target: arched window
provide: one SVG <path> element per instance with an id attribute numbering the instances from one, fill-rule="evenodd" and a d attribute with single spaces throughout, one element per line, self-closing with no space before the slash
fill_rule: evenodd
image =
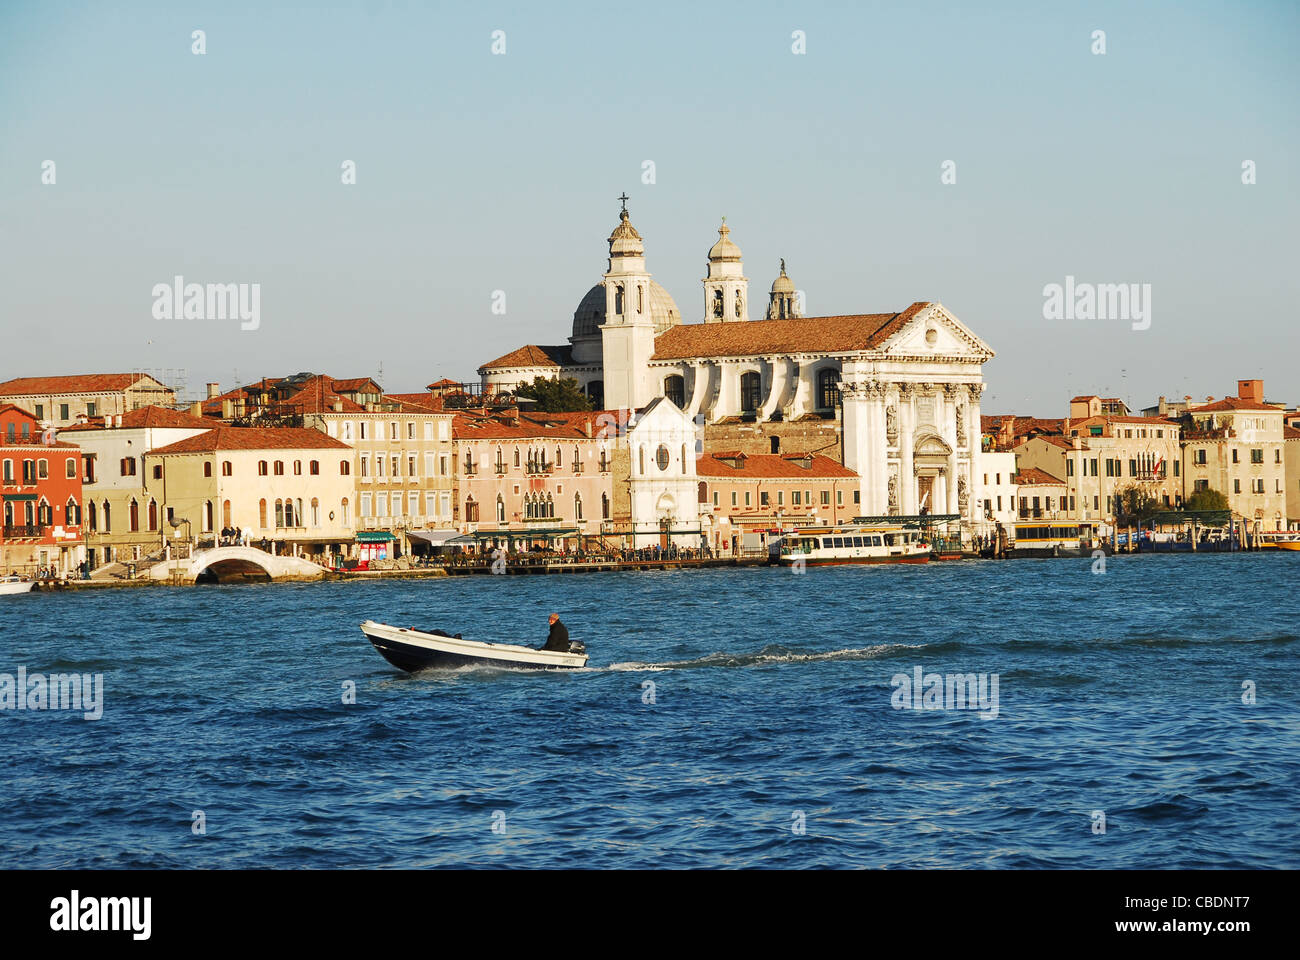
<path id="1" fill-rule="evenodd" d="M 644 476 L 646 469 L 645 447 L 641 446 L 638 451 L 639 455 L 638 460 L 638 473 Z"/>
<path id="2" fill-rule="evenodd" d="M 741 410 L 745 413 L 753 413 L 758 410 L 761 398 L 761 376 L 756 372 L 750 371 L 741 376 Z"/>
<path id="3" fill-rule="evenodd" d="M 275 500 L 275 526 L 277 529 L 282 528 L 285 524 L 284 505 L 281 499 Z"/>
<path id="4" fill-rule="evenodd" d="M 350 522 L 350 506 L 348 498 L 344 497 L 341 502 L 341 507 L 342 525 L 347 526 Z"/>
<path id="5" fill-rule="evenodd" d="M 737 320 L 742 316 L 743 310 L 743 299 L 739 290 L 737 290 L 734 305 L 734 315 Z"/>
<path id="6" fill-rule="evenodd" d="M 644 286 L 639 284 L 637 288 L 637 313 L 644 313 Z"/>
<path id="7" fill-rule="evenodd" d="M 601 514 L 603 520 L 608 520 L 610 517 L 610 502 L 607 494 L 602 493 L 601 498 Z"/>
<path id="8" fill-rule="evenodd" d="M 302 475 L 302 465 L 301 460 L 295 460 L 293 463 L 293 471 L 294 475 Z"/>
<path id="9" fill-rule="evenodd" d="M 346 476 L 350 475 L 350 461 L 344 460 L 340 462 L 340 476 Z"/>
<path id="10" fill-rule="evenodd" d="M 37 507 L 36 521 L 37 525 L 48 526 L 53 524 L 52 508 L 47 501 L 42 500 Z"/>
<path id="11" fill-rule="evenodd" d="M 724 296 L 722 290 L 718 289 L 714 291 L 712 310 L 714 318 L 723 319 L 725 313 Z"/>
<path id="12" fill-rule="evenodd" d="M 685 404 L 684 385 L 684 378 L 680 375 L 672 375 L 665 378 L 663 386 L 664 393 L 664 397 L 680 408 L 684 408 Z"/>
<path id="13" fill-rule="evenodd" d="M 274 475 L 279 476 L 284 475 L 284 462 L 278 460 L 274 462 L 273 469 Z"/>
<path id="14" fill-rule="evenodd" d="M 80 525 L 81 522 L 80 509 L 75 499 L 70 497 L 65 506 L 65 523 L 69 525 Z"/>
<path id="15" fill-rule="evenodd" d="M 841 400 L 839 386 L 840 376 L 839 371 L 832 368 L 822 369 L 818 374 L 817 385 L 818 406 L 822 409 L 832 409 L 838 406 Z"/>
<path id="16" fill-rule="evenodd" d="M 320 464 L 318 460 L 311 460 L 309 466 L 310 475 L 320 475 Z"/>
<path id="17" fill-rule="evenodd" d="M 137 501 L 133 498 L 130 502 L 128 513 L 128 528 L 129 532 L 139 532 L 139 509 Z"/>
<path id="18" fill-rule="evenodd" d="M 496 505 L 497 524 L 505 524 L 506 520 L 505 504 L 501 495 L 498 495 Z"/>
<path id="19" fill-rule="evenodd" d="M 258 462 L 258 473 L 260 476 L 264 476 L 268 475 L 268 465 L 267 461 L 263 460 Z"/>
<path id="20" fill-rule="evenodd" d="M 582 499 L 580 493 L 575 493 L 574 500 L 574 520 L 583 520 L 583 514 Z"/>
<path id="21" fill-rule="evenodd" d="M 698 483 L 698 503 L 707 503 L 708 495 L 707 482 L 703 481 Z"/>
<path id="22" fill-rule="evenodd" d="M 514 449 L 514 465 L 517 469 L 521 464 L 521 452 L 517 445 Z"/>
<path id="23" fill-rule="evenodd" d="M 222 508 L 222 520 L 223 528 L 229 528 L 233 526 L 232 519 L 232 505 L 230 500 L 224 500 Z"/>
<path id="24" fill-rule="evenodd" d="M 212 501 L 205 501 L 203 511 L 203 528 L 204 532 L 212 532 L 214 524 L 214 507 Z"/>
<path id="25" fill-rule="evenodd" d="M 206 478 L 211 478 L 213 474 L 212 471 L 213 466 L 211 462 L 205 461 L 203 465 L 203 476 Z"/>
<path id="26" fill-rule="evenodd" d="M 150 499 L 147 510 L 148 528 L 149 531 L 156 531 L 158 528 L 158 509 L 156 501 Z M 210 470 L 210 463 L 207 465 Z"/>
<path id="27" fill-rule="evenodd" d="M 111 509 L 109 501 L 105 500 L 102 506 L 103 532 L 107 533 L 111 532 Z"/>
<path id="28" fill-rule="evenodd" d="M 267 525 L 267 502 L 264 498 L 259 501 L 259 527 L 262 529 L 266 529 Z"/>
<path id="29" fill-rule="evenodd" d="M 624 286 L 620 284 L 615 286 L 615 304 L 614 311 L 616 315 L 621 315 L 624 311 Z"/>
<path id="30" fill-rule="evenodd" d="M 546 503 L 546 518 L 554 518 L 554 503 L 551 495 L 548 492 Z"/>
<path id="31" fill-rule="evenodd" d="M 311 509 L 311 527 L 320 527 L 319 503 L 317 498 L 312 498 L 310 505 Z"/>
<path id="32" fill-rule="evenodd" d="M 222 476 L 232 476 L 233 470 L 231 461 L 223 461 L 222 466 Z"/>
<path id="33" fill-rule="evenodd" d="M 87 519 L 90 532 L 97 532 L 97 512 L 96 505 L 93 500 L 87 502 Z"/>

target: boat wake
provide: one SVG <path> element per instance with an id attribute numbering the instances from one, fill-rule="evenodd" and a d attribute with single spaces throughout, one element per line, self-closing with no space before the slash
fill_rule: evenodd
<path id="1" fill-rule="evenodd" d="M 886 657 L 900 651 L 917 649 L 916 645 L 890 643 L 858 648 L 811 652 L 772 644 L 755 653 L 729 653 L 717 652 L 695 659 L 656 663 L 636 662 L 622 662 L 611 664 L 603 669 L 610 671 L 631 672 L 647 672 L 702 668 L 762 666 L 772 664 L 868 660 Z"/>

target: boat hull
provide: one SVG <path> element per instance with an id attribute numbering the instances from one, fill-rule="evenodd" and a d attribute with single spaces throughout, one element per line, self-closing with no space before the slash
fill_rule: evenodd
<path id="1" fill-rule="evenodd" d="M 482 643 L 368 621 L 361 623 L 361 630 L 384 659 L 400 669 L 410 672 L 428 669 L 452 669 L 470 666 L 489 666 L 503 669 L 534 670 L 578 669 L 585 666 L 588 658 L 585 654 L 540 650 L 514 645 Z"/>
<path id="2" fill-rule="evenodd" d="M 913 564 L 921 564 L 928 563 L 932 557 L 928 554 L 918 554 L 920 555 L 881 557 L 834 558 L 807 558 L 802 560 L 802 566 L 862 565 Z M 783 566 L 793 566 L 800 558 L 785 556 L 781 556 L 777 562 Z"/>
<path id="3" fill-rule="evenodd" d="M 35 581 L 0 581 L 0 596 L 7 595 L 16 595 L 31 592 L 35 586 Z"/>

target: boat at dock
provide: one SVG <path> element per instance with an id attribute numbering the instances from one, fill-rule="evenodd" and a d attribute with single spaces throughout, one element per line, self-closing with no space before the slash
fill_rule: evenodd
<path id="1" fill-rule="evenodd" d="M 436 629 L 427 631 L 398 627 L 368 620 L 360 624 L 362 632 L 381 655 L 391 664 L 409 672 L 431 668 L 455 668 L 469 666 L 489 666 L 507 669 L 545 670 L 583 668 L 589 659 L 581 642 L 571 642 L 569 651 L 551 651 L 535 649 L 519 645 L 491 643 L 470 640 Z"/>
<path id="2" fill-rule="evenodd" d="M 804 528 L 782 537 L 773 551 L 775 561 L 784 566 L 804 565 L 811 566 L 862 564 L 927 563 L 931 557 L 930 545 L 921 531 L 898 525 L 871 526 L 848 524 L 830 527 Z"/>
<path id="3" fill-rule="evenodd" d="M 0 596 L 21 594 L 32 591 L 36 585 L 34 580 L 29 580 L 16 577 L 0 577 Z"/>
<path id="4" fill-rule="evenodd" d="M 1097 538 L 1091 524 L 1052 519 L 1019 521 L 1014 524 L 1014 536 L 1009 553 L 1012 558 L 1088 557 L 1099 551 L 1107 556 L 1113 553 L 1113 547 Z"/>

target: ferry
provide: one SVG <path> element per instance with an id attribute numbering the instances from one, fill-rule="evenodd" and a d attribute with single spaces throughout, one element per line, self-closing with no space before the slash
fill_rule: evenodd
<path id="1" fill-rule="evenodd" d="M 1040 520 L 1036 521 L 1017 521 L 1014 526 L 1014 536 L 1010 556 L 1018 558 L 1029 557 L 1090 557 L 1097 549 L 1108 555 L 1114 552 L 1110 546 L 1097 544 L 1093 537 L 1092 524 L 1063 520 Z"/>
<path id="2" fill-rule="evenodd" d="M 930 560 L 930 546 L 921 531 L 900 526 L 866 526 L 851 524 L 832 527 L 804 528 L 786 536 L 779 542 L 776 562 L 787 567 L 797 564 L 812 566 L 851 564 L 925 563 Z"/>

